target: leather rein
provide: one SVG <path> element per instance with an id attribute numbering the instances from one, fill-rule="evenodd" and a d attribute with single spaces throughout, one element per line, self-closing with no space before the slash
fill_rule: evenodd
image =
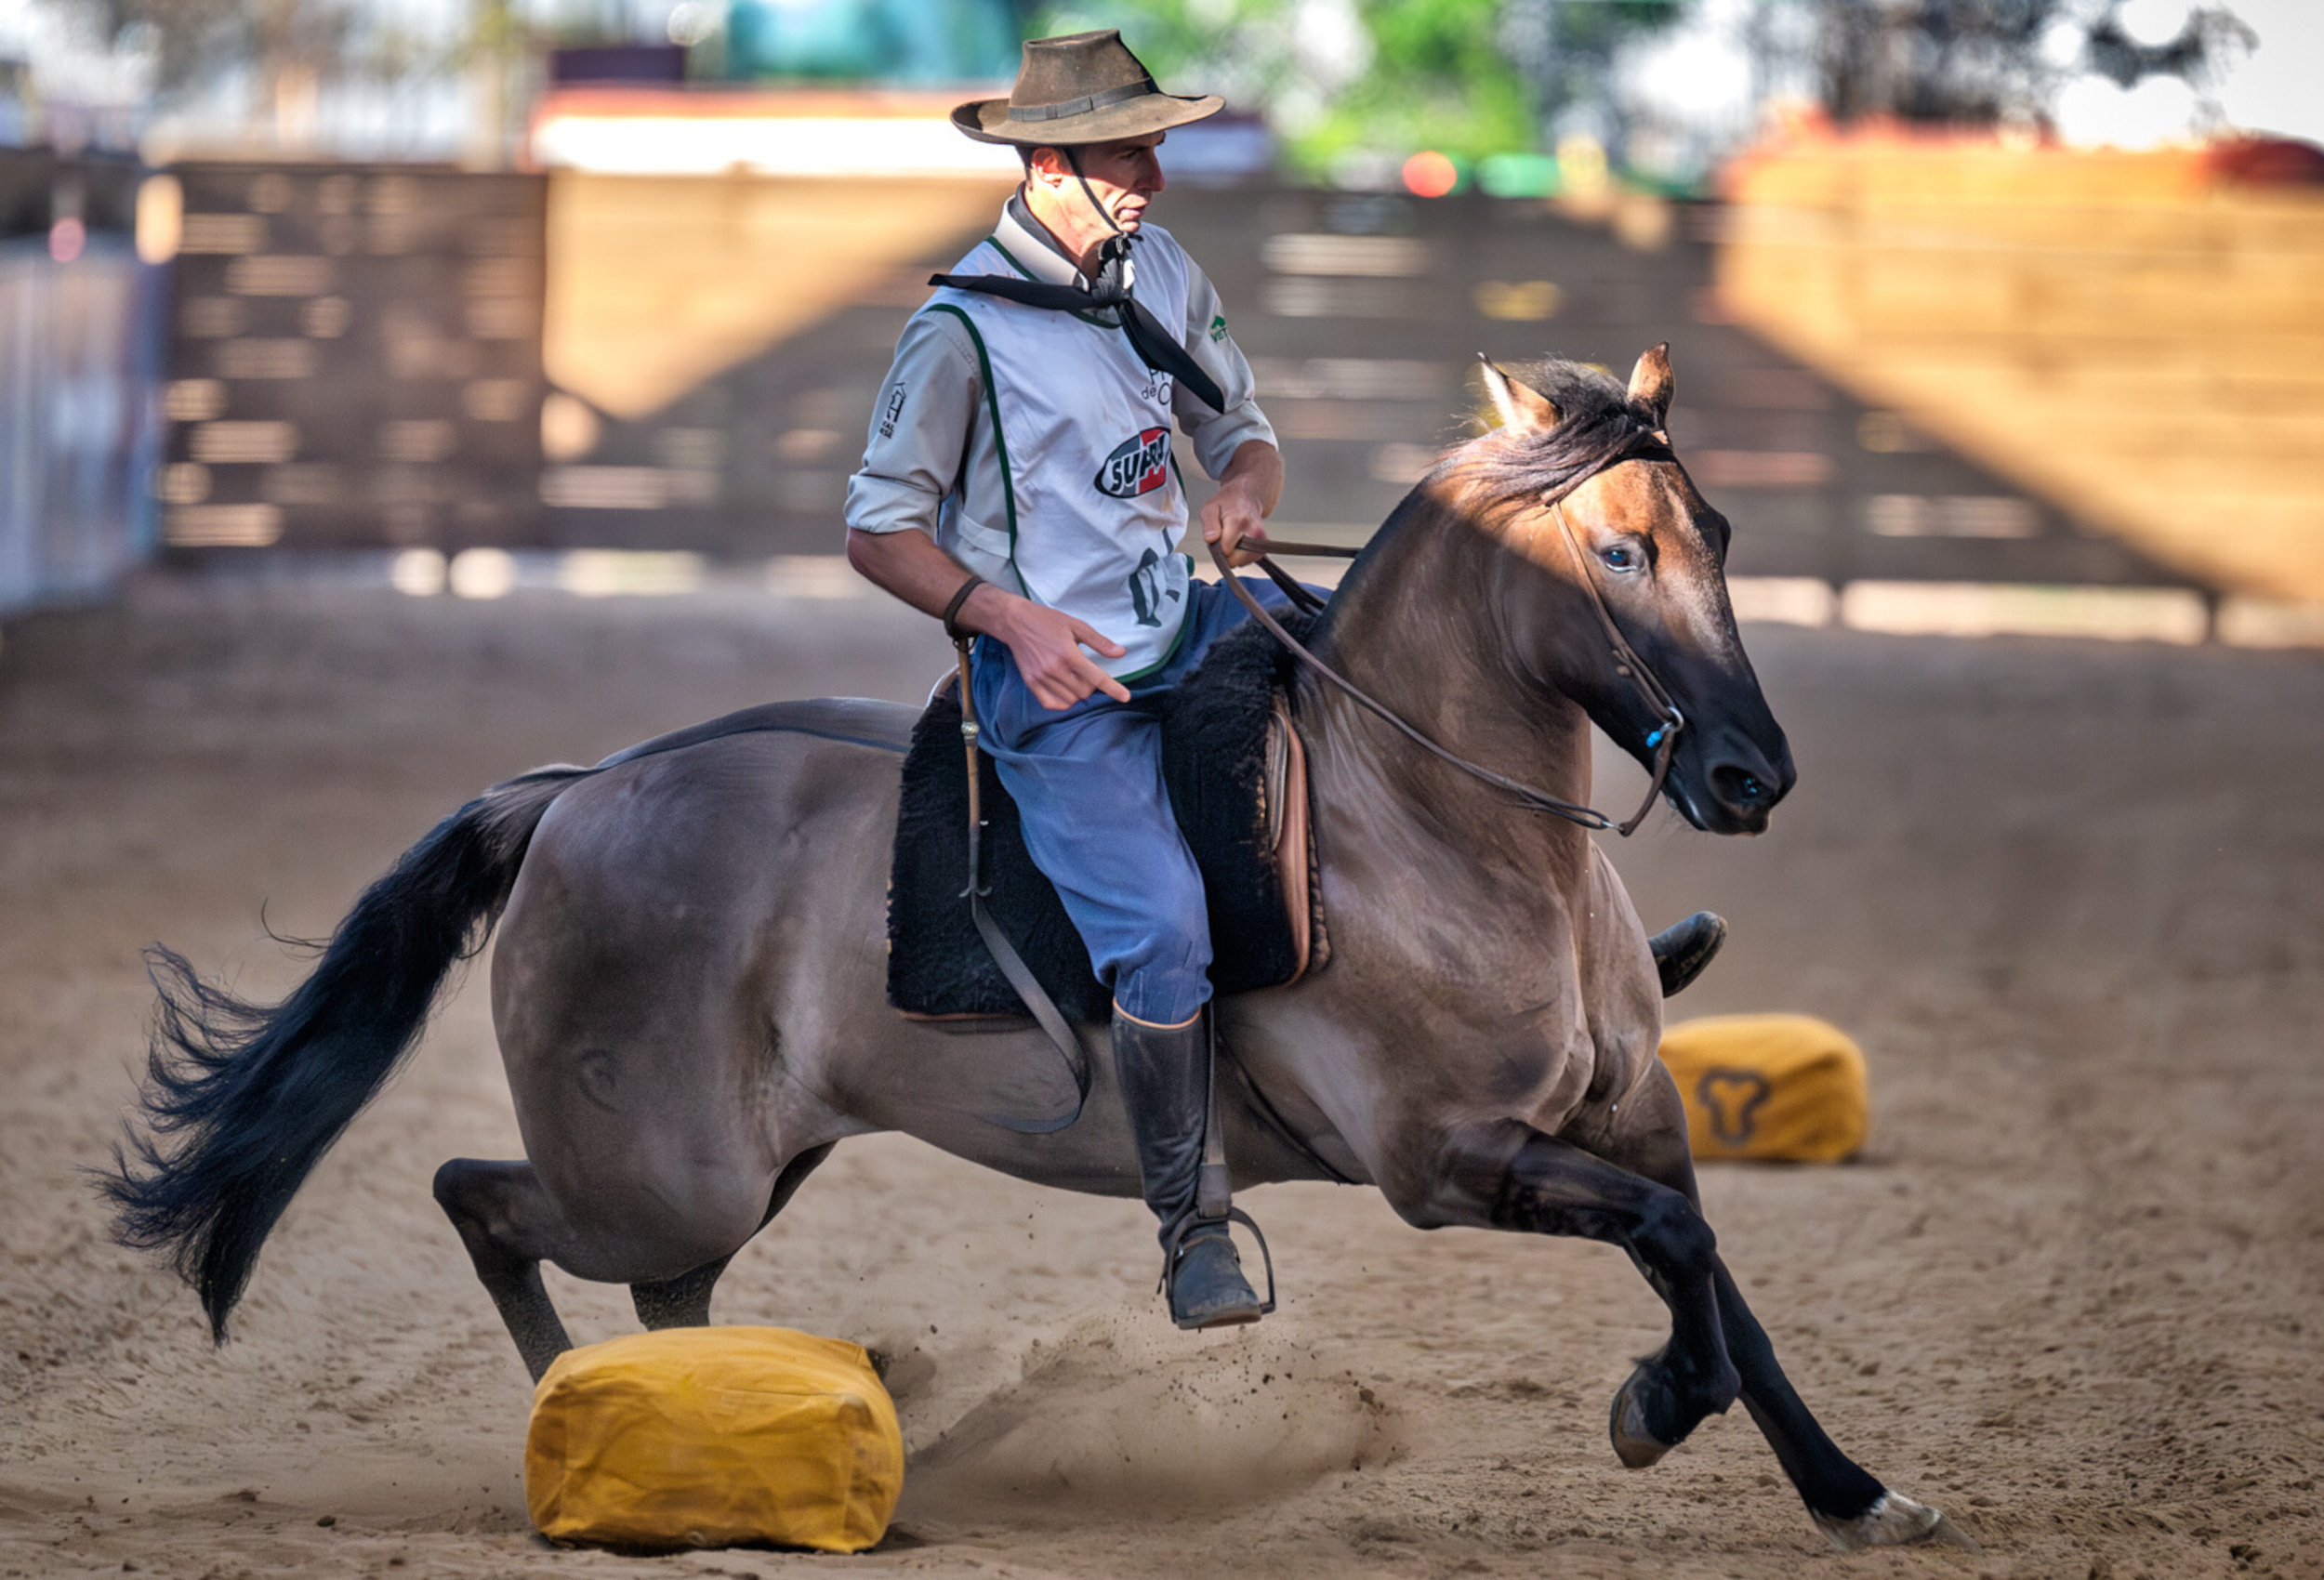
<path id="1" fill-rule="evenodd" d="M 1562 504 L 1565 494 L 1599 472 L 1629 459 L 1676 459 L 1659 440 L 1631 445 L 1543 500 L 1557 523 L 1615 663 L 1617 673 L 1629 680 L 1659 721 L 1645 742 L 1655 754 L 1650 784 L 1635 814 L 1619 824 L 1608 814 L 1530 786 L 1451 752 L 1352 682 L 1290 635 L 1235 576 L 1225 554 L 1214 541 L 1208 546 L 1224 585 L 1287 651 L 1367 711 L 1435 757 L 1510 796 L 1526 808 L 1558 816 L 1591 831 L 1612 828 L 1626 838 L 1642 823 L 1662 794 L 1685 719 L 1661 680 L 1627 642 L 1606 604 Z M 1254 562 L 1298 605 L 1310 613 L 1319 612 L 1325 605 L 1261 553 Z M 1361 550 L 1339 546 L 1270 541 L 1267 546 L 1275 552 L 1352 559 Z"/>

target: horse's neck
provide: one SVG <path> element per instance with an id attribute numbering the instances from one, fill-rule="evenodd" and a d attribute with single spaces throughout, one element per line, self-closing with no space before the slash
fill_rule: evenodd
<path id="1" fill-rule="evenodd" d="M 1314 639 L 1317 653 L 1360 688 L 1451 753 L 1569 802 L 1587 802 L 1591 775 L 1589 718 L 1572 700 L 1525 680 L 1506 647 L 1492 599 L 1497 546 L 1423 490 L 1406 500 L 1365 563 L 1336 595 Z M 1581 829 L 1563 819 L 1522 807 L 1503 792 L 1435 757 L 1366 713 L 1330 684 L 1311 674 L 1301 683 L 1301 723 L 1318 741 L 1320 788 L 1377 820 L 1399 812 L 1414 830 L 1486 858 L 1496 852 L 1525 864 L 1543 860 L 1579 879 L 1586 845 Z"/>

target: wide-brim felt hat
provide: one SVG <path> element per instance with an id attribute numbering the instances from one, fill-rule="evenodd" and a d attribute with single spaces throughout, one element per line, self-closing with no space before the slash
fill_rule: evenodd
<path id="1" fill-rule="evenodd" d="M 1209 117 L 1223 109 L 1223 99 L 1214 95 L 1188 97 L 1165 94 L 1113 29 L 1028 41 L 1024 44 L 1020 70 L 1009 97 L 960 104 L 952 113 L 953 124 L 967 136 L 980 141 L 1026 147 L 1079 145 L 1148 135 Z"/>

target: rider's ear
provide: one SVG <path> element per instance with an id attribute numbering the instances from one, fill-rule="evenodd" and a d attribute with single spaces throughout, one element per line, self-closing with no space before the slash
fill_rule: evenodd
<path id="1" fill-rule="evenodd" d="M 1675 392 L 1675 379 L 1669 357 L 1669 344 L 1663 341 L 1641 355 L 1629 382 L 1628 394 L 1631 403 L 1651 415 L 1654 428 L 1660 429 L 1665 426 L 1669 409 Z"/>
<path id="2" fill-rule="evenodd" d="M 1544 432 L 1555 428 L 1562 417 L 1555 405 L 1528 386 L 1509 377 L 1480 352 L 1480 371 L 1487 393 L 1504 429 L 1515 434 Z"/>

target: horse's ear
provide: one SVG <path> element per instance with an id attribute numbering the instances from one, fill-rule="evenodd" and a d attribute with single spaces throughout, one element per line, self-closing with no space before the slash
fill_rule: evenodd
<path id="1" fill-rule="evenodd" d="M 1651 414 L 1655 427 L 1658 429 L 1665 426 L 1669 410 L 1675 392 L 1675 379 L 1669 357 L 1669 343 L 1663 342 L 1656 345 L 1642 355 L 1634 368 L 1629 383 L 1628 395 L 1631 402 Z"/>
<path id="2" fill-rule="evenodd" d="M 1562 415 L 1554 404 L 1525 384 L 1511 378 L 1481 352 L 1478 359 L 1485 386 L 1505 430 L 1518 434 L 1545 432 L 1557 427 Z"/>

